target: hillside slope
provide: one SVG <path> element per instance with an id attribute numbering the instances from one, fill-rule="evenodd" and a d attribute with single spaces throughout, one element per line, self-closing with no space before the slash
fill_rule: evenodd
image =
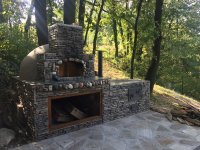
<path id="1" fill-rule="evenodd" d="M 151 97 L 151 105 L 153 105 L 159 107 L 163 107 L 167 109 L 170 109 L 184 106 L 188 106 L 200 111 L 200 100 L 195 100 L 184 95 L 182 95 L 172 90 L 168 89 L 165 88 L 155 84 L 153 93 Z M 125 79 L 129 78 L 124 72 L 117 69 L 111 66 L 109 62 L 104 60 L 103 65 L 103 75 L 104 77 L 108 77 L 112 79 Z M 97 70 L 97 64 L 95 61 L 95 70 Z"/>

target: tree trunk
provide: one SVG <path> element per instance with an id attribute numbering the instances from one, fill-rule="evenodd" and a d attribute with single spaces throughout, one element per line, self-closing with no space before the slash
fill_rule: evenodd
<path id="1" fill-rule="evenodd" d="M 155 29 L 156 33 L 154 43 L 152 50 L 153 50 L 153 54 L 150 66 L 148 69 L 145 79 L 148 80 L 150 80 L 150 90 L 152 93 L 154 85 L 156 80 L 156 76 L 159 64 L 160 56 L 160 50 L 162 37 L 161 30 L 162 13 L 163 1 L 165 0 L 156 0 L 155 17 L 154 15 Z"/>
<path id="2" fill-rule="evenodd" d="M 126 51 L 125 55 L 128 55 L 129 54 L 130 44 L 130 26 L 128 22 L 127 28 L 126 41 Z M 127 12 L 129 8 L 128 4 L 129 6 L 129 0 L 126 0 L 126 12 Z"/>
<path id="3" fill-rule="evenodd" d="M 126 55 L 130 54 L 129 53 L 130 45 L 130 26 L 128 24 L 127 31 L 127 38 L 126 36 L 127 41 L 126 44 L 127 42 L 126 47 Z"/>
<path id="4" fill-rule="evenodd" d="M 133 30 L 131 29 L 129 29 L 129 51 L 131 52 L 133 48 Z"/>
<path id="5" fill-rule="evenodd" d="M 138 49 L 136 54 L 137 58 L 136 57 L 137 62 L 141 62 L 142 61 L 142 57 L 143 51 L 142 52 L 143 46 L 140 46 Z"/>
<path id="6" fill-rule="evenodd" d="M 53 13 L 54 15 L 53 10 L 52 1 L 50 0 L 48 0 L 49 7 L 48 16 L 48 21 L 51 26 L 53 23 Z"/>
<path id="7" fill-rule="evenodd" d="M 116 14 L 115 9 L 116 9 L 115 5 L 115 1 L 113 0 L 112 0 L 112 11 L 111 9 L 112 13 L 112 25 L 114 37 L 115 49 L 115 58 L 119 57 L 118 56 L 118 38 L 117 35 L 118 37 L 117 28 L 117 22 L 115 16 Z"/>
<path id="8" fill-rule="evenodd" d="M 64 24 L 70 24 L 75 23 L 75 14 L 76 6 L 75 8 L 76 1 L 74 0 L 64 0 Z"/>
<path id="9" fill-rule="evenodd" d="M 131 66 L 131 79 L 133 79 L 134 73 L 134 64 L 135 58 L 137 47 L 137 43 L 138 29 L 138 24 L 141 11 L 142 4 L 143 0 L 139 0 L 137 8 L 137 15 L 135 20 L 134 29 L 134 43 L 132 51 Z"/>
<path id="10" fill-rule="evenodd" d="M 98 17 L 96 22 L 95 33 L 93 43 L 93 53 L 95 56 L 96 48 L 96 43 L 99 29 L 99 24 L 101 20 L 101 15 L 105 2 L 105 0 L 102 0 L 102 5 L 101 3 L 100 9 L 98 15 Z"/>
<path id="11" fill-rule="evenodd" d="M 80 0 L 79 9 L 79 13 L 78 17 L 79 21 L 79 25 L 83 27 L 84 29 L 84 23 L 85 9 L 85 0 Z"/>
<path id="12" fill-rule="evenodd" d="M 24 27 L 25 33 L 28 33 L 29 29 L 31 25 L 31 16 L 33 11 L 35 0 L 32 0 L 31 3 L 30 7 L 28 11 L 28 14 L 26 22 Z"/>
<path id="13" fill-rule="evenodd" d="M 125 46 L 126 47 L 124 42 L 125 42 L 123 29 L 122 26 L 121 20 L 120 18 L 118 25 L 119 25 L 120 33 L 122 42 L 123 50 L 124 48 L 123 52 L 125 50 Z"/>
<path id="14" fill-rule="evenodd" d="M 0 24 L 4 22 L 3 14 L 1 13 L 3 13 L 3 9 L 2 0 L 0 0 Z"/>
<path id="15" fill-rule="evenodd" d="M 118 36 L 117 31 L 117 26 L 116 19 L 112 19 L 113 25 L 114 41 L 115 45 L 115 58 L 119 57 L 118 56 L 118 41 L 117 34 Z"/>
<path id="16" fill-rule="evenodd" d="M 86 45 L 87 39 L 89 28 L 90 25 L 92 20 L 92 16 L 96 2 L 96 0 L 94 0 L 94 4 L 93 2 L 92 8 L 90 12 L 88 20 L 87 25 L 85 36 L 84 41 L 84 45 Z"/>
<path id="17" fill-rule="evenodd" d="M 47 21 L 46 6 L 46 0 L 35 0 L 35 14 L 36 22 L 36 26 L 38 41 L 38 46 L 43 45 L 48 43 L 48 34 Z"/>

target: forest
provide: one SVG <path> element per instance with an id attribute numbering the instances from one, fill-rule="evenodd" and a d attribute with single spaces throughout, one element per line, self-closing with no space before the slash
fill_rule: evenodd
<path id="1" fill-rule="evenodd" d="M 0 102 L 5 102 L 9 97 L 11 86 L 10 80 L 13 75 L 18 75 L 20 63 L 27 54 L 35 48 L 48 43 L 48 27 L 56 23 L 77 24 L 83 27 L 84 34 L 83 38 L 84 44 L 84 50 L 88 53 L 92 53 L 95 55 L 97 50 L 104 50 L 104 60 L 108 61 L 113 67 L 123 71 L 132 79 L 145 79 L 151 81 L 151 92 L 155 83 L 196 99 L 200 99 L 199 91 L 200 87 L 200 1 L 198 0 L 118 0 L 30 0 L 0 0 L 0 96 Z"/>

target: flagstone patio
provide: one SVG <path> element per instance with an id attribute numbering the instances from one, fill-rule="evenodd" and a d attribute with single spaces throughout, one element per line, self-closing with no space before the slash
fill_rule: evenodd
<path id="1" fill-rule="evenodd" d="M 64 135 L 59 136 L 45 140 L 28 144 L 14 149 L 12 150 L 200 150 L 200 127 L 194 127 L 181 124 L 175 121 L 170 122 L 161 114 L 151 111 L 140 113 L 135 115 L 113 121 L 74 132 Z"/>

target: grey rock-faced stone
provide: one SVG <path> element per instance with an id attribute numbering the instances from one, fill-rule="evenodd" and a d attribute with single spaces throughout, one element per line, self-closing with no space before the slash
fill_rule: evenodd
<path id="1" fill-rule="evenodd" d="M 157 134 L 156 139 L 159 143 L 161 145 L 165 147 L 168 145 L 169 145 L 176 142 L 177 141 L 170 136 L 164 135 L 158 135 Z"/>
<path id="2" fill-rule="evenodd" d="M 104 141 L 102 148 L 104 150 L 125 150 L 126 148 L 126 144 L 122 141 L 121 141 L 118 139 L 110 138 L 106 138 Z"/>
<path id="3" fill-rule="evenodd" d="M 168 132 L 170 130 L 165 127 L 161 125 L 157 128 L 157 131 L 163 131 Z"/>
<path id="4" fill-rule="evenodd" d="M 171 129 L 176 130 L 181 130 L 186 128 L 186 126 L 182 124 L 176 123 L 174 125 L 173 123 L 170 127 Z"/>
<path id="5" fill-rule="evenodd" d="M 200 140 L 197 139 L 198 135 L 192 135 L 182 132 L 186 130 L 194 132 L 196 130 L 197 134 L 199 132 L 199 128 L 188 127 L 186 124 L 184 129 L 176 130 L 170 129 L 170 126 L 175 124 L 166 120 L 162 120 L 162 124 L 159 122 L 147 120 L 140 120 L 134 115 L 131 116 L 109 122 L 99 125 L 73 132 L 45 140 L 37 142 L 32 143 L 15 149 L 13 150 L 28 150 L 26 149 L 34 150 L 38 150 L 42 149 L 49 150 L 47 149 L 70 150 L 124 150 L 198 150 Z M 147 117 L 155 114 L 153 111 L 149 111 L 138 114 L 140 116 Z M 163 126 L 164 127 L 170 130 L 168 131 L 162 131 Z M 157 130 L 161 125 L 161 130 L 157 132 Z M 57 131 L 54 131 L 53 135 L 58 134 Z M 163 125 L 165 122 L 165 126 Z"/>
<path id="6" fill-rule="evenodd" d="M 94 140 L 103 140 L 104 137 L 102 132 L 98 131 L 94 131 L 92 132 L 91 132 L 89 137 L 87 138 Z"/>
<path id="7" fill-rule="evenodd" d="M 161 119 L 157 117 L 152 116 L 148 116 L 147 119 L 154 121 L 161 121 Z"/>
<path id="8" fill-rule="evenodd" d="M 172 134 L 174 135 L 173 136 L 177 137 L 178 138 L 187 138 L 185 139 L 192 137 L 184 133 L 176 132 Z"/>
<path id="9" fill-rule="evenodd" d="M 9 144 L 15 137 L 15 132 L 13 130 L 5 128 L 1 128 L 0 131 L 0 146 L 5 146 Z"/>
<path id="10" fill-rule="evenodd" d="M 200 131 L 198 126 L 198 131 L 197 128 L 189 126 L 185 126 L 187 127 L 183 129 L 182 132 L 189 135 L 193 136 L 197 136 L 200 135 Z"/>
<path id="11" fill-rule="evenodd" d="M 145 138 L 141 138 L 143 139 L 140 139 L 140 143 L 145 150 L 160 150 L 161 148 L 161 146 L 154 140 L 150 140 Z"/>
<path id="12" fill-rule="evenodd" d="M 200 145 L 195 148 L 192 150 L 200 150 Z"/>
<path id="13" fill-rule="evenodd" d="M 52 138 L 53 142 L 57 144 L 61 147 L 65 149 L 72 147 L 75 143 L 75 140 L 74 140 L 68 136 L 64 135 L 59 136 L 54 138 Z"/>
<path id="14" fill-rule="evenodd" d="M 200 143 L 199 141 L 191 140 L 185 139 L 183 139 L 179 141 L 180 144 L 192 146 L 198 146 Z"/>

